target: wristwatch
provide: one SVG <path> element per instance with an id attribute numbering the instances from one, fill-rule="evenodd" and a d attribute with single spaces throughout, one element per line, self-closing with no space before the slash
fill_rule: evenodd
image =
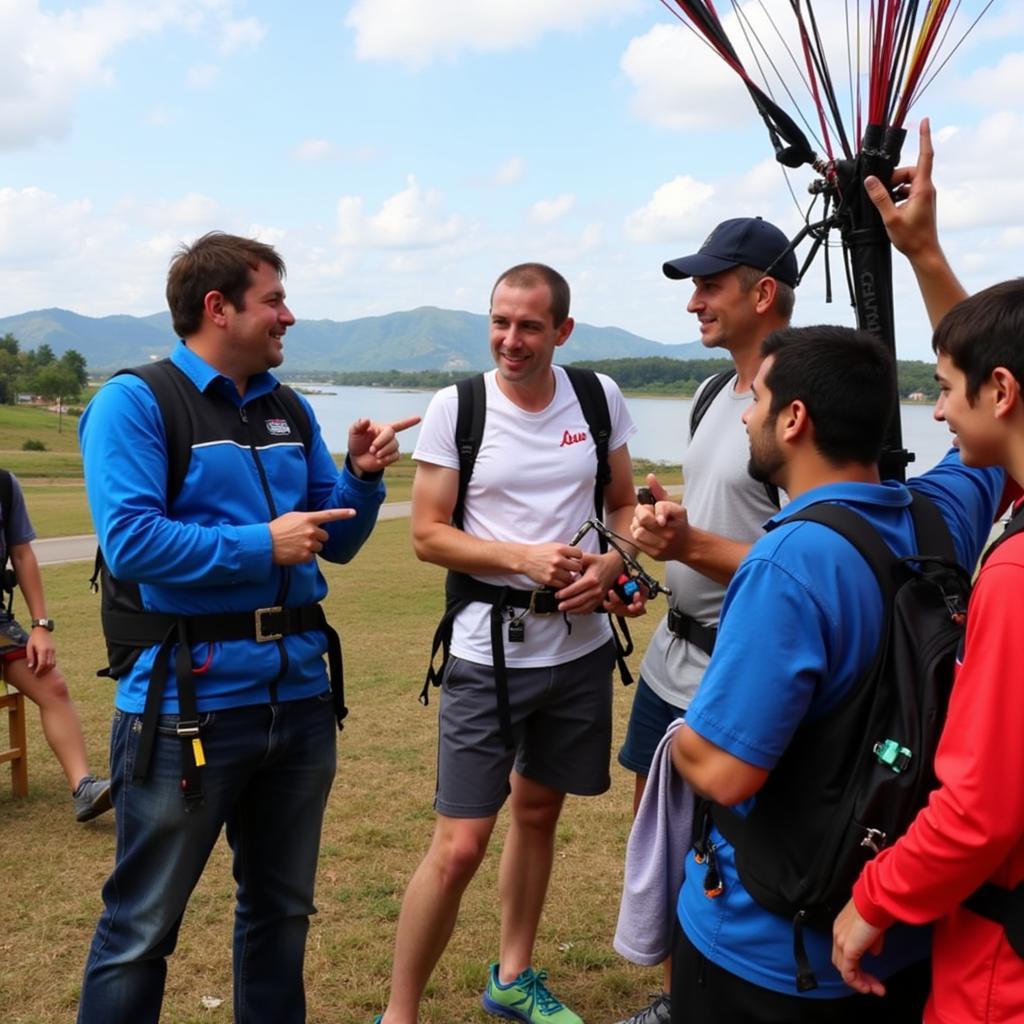
<path id="1" fill-rule="evenodd" d="M 33 618 L 31 621 L 31 628 L 41 627 L 52 632 L 54 629 L 55 624 L 53 618 Z"/>

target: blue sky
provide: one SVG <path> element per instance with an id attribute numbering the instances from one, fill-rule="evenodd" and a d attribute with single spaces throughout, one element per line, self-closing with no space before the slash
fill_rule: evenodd
<path id="1" fill-rule="evenodd" d="M 693 40 L 656 0 L 360 0 L 350 2 L 223 0 L 99 0 L 82 3 L 0 0 L 0 36 L 6 43 L 0 71 L 0 316 L 56 305 L 90 315 L 153 313 L 163 308 L 165 266 L 176 245 L 216 226 L 276 243 L 289 265 L 289 298 L 298 317 L 344 319 L 430 304 L 484 312 L 491 281 L 507 265 L 531 258 L 550 262 L 570 278 L 578 320 L 613 325 L 662 341 L 691 341 L 697 335 L 684 305 L 690 287 L 662 278 L 661 261 L 694 250 L 716 222 L 730 216 L 760 214 L 795 233 L 801 217 L 737 78 Z M 1024 261 L 1024 4 L 998 0 L 914 110 L 905 159 L 914 157 L 916 116 L 931 115 L 937 139 L 941 222 L 947 250 L 971 290 L 1021 272 Z M 930 359 L 922 309 L 909 274 L 897 263 L 896 294 L 900 355 Z M 852 322 L 844 293 L 827 307 L 820 264 L 798 292 L 797 322 Z M 841 0 L 814 0 L 839 68 L 846 65 Z M 960 37 L 981 0 L 965 0 L 950 39 Z M 804 168 L 789 178 L 801 198 L 812 174 Z M 788 29 L 783 0 L 765 0 Z"/>

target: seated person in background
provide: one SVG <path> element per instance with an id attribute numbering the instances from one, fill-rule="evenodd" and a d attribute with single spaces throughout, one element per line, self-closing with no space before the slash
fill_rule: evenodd
<path id="1" fill-rule="evenodd" d="M 25 695 L 39 707 L 44 736 L 60 763 L 71 789 L 76 819 L 83 823 L 110 809 L 109 780 L 95 778 L 89 771 L 82 727 L 62 673 L 56 666 L 56 655 L 52 637 L 54 622 L 48 616 L 40 571 L 31 543 L 36 536 L 27 514 L 23 493 L 15 477 L 10 474 L 11 494 L 8 520 L 0 523 L 0 566 L 5 566 L 10 556 L 18 585 L 29 611 L 31 631 L 26 631 L 8 610 L 0 609 L 0 671 L 5 682 Z M 0 501 L 1 515 L 8 516 L 7 504 Z"/>

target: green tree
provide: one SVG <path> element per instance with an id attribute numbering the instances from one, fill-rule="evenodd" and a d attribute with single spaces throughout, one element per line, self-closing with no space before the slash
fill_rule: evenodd
<path id="1" fill-rule="evenodd" d="M 55 401 L 58 406 L 58 432 L 62 432 L 62 414 L 64 401 L 75 399 L 80 395 L 82 388 L 74 371 L 68 367 L 56 362 L 51 362 L 36 373 L 33 379 L 33 391 L 48 401 Z"/>
<path id="2" fill-rule="evenodd" d="M 8 332 L 2 337 L 0 337 L 0 351 L 7 352 L 14 356 L 19 355 L 19 340 L 12 334 Z"/>
<path id="3" fill-rule="evenodd" d="M 88 382 L 87 362 L 84 356 L 76 350 L 68 349 L 61 357 L 57 365 L 69 371 L 74 377 L 78 384 L 79 391 L 85 388 Z"/>

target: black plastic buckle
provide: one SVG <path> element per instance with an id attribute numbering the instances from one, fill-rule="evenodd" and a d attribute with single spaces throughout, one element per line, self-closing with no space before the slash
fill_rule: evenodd
<path id="1" fill-rule="evenodd" d="M 553 590 L 547 589 L 542 589 L 531 592 L 529 611 L 535 615 L 542 616 L 558 614 L 558 601 Z"/>

